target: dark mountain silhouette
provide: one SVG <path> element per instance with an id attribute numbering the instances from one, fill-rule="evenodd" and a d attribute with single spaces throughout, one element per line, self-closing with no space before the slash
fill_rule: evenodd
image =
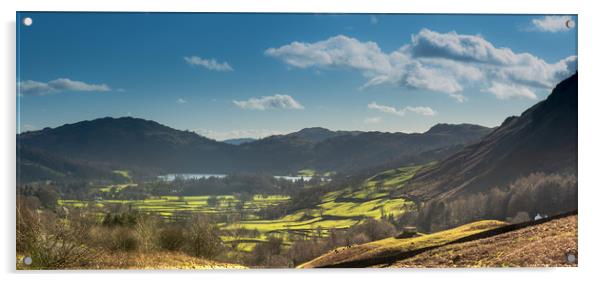
<path id="1" fill-rule="evenodd" d="M 309 128 L 305 128 L 297 132 L 292 133 L 282 136 L 285 138 L 296 138 L 296 137 L 307 140 L 314 143 L 318 143 L 330 138 L 347 135 L 355 136 L 363 132 L 358 131 L 332 131 L 328 129 L 320 127 L 313 127 Z"/>
<path id="2" fill-rule="evenodd" d="M 104 118 L 64 125 L 56 128 L 29 132 L 18 135 L 18 143 L 22 146 L 69 160 L 79 162 L 109 164 L 115 169 L 144 168 L 166 172 L 196 172 L 213 173 L 246 172 L 262 172 L 280 174 L 296 173 L 299 169 L 312 168 L 324 171 L 338 171 L 377 166 L 395 161 L 403 164 L 409 162 L 428 161 L 443 154 L 426 152 L 433 151 L 450 152 L 443 149 L 478 141 L 480 137 L 488 133 L 492 129 L 475 125 L 436 125 L 427 132 L 419 134 L 342 131 L 333 131 L 322 128 L 308 128 L 289 134 L 272 136 L 240 145 L 234 145 L 216 141 L 200 136 L 193 132 L 177 130 L 152 121 L 128 117 L 122 118 Z"/>
<path id="3" fill-rule="evenodd" d="M 224 143 L 234 145 L 239 145 L 256 141 L 258 139 L 252 138 L 231 138 L 233 139 L 228 139 L 221 141 Z"/>
<path id="4" fill-rule="evenodd" d="M 85 121 L 65 125 L 52 129 L 48 129 L 20 134 L 18 138 L 19 144 L 33 148 L 37 148 L 65 158 L 119 164 L 125 167 L 133 166 L 161 168 L 168 171 L 198 171 L 219 172 L 228 168 L 231 161 L 226 153 L 234 146 L 202 137 L 193 132 L 176 130 L 152 121 L 128 117 L 118 118 L 107 117 L 90 121 Z"/>
<path id="5" fill-rule="evenodd" d="M 416 155 L 426 152 L 456 145 L 463 145 L 475 142 L 492 130 L 478 125 L 462 124 L 458 125 L 438 124 L 425 133 L 397 133 L 367 132 L 351 136 L 345 135 L 332 138 L 317 144 L 314 149 L 316 156 L 313 167 L 324 170 L 336 168 L 350 169 L 359 164 L 373 164 Z M 445 131 L 436 128 L 446 127 Z"/>
<path id="6" fill-rule="evenodd" d="M 294 171 L 305 168 L 313 168 L 323 171 L 334 171 L 355 170 L 396 161 L 401 164 L 407 164 L 411 160 L 416 160 L 420 158 L 409 158 L 430 151 L 450 147 L 456 145 L 463 145 L 477 141 L 483 136 L 491 131 L 492 129 L 476 125 L 461 124 L 459 125 L 437 125 L 432 128 L 446 127 L 448 131 L 430 130 L 425 133 L 392 133 L 345 131 L 332 131 L 321 128 L 312 128 L 285 135 L 273 136 L 242 145 L 245 156 L 256 161 L 256 167 L 286 167 Z M 428 161 L 434 160 L 423 157 L 419 160 Z"/>
<path id="7" fill-rule="evenodd" d="M 546 100 L 538 103 L 524 112 L 518 117 L 509 117 L 497 128 L 477 143 L 468 146 L 459 152 L 433 166 L 418 172 L 414 178 L 408 182 L 402 192 L 408 196 L 423 200 L 453 198 L 466 193 L 483 192 L 496 186 L 503 187 L 518 178 L 535 172 L 552 173 L 577 173 L 577 86 L 578 76 L 574 75 L 558 84 Z"/>

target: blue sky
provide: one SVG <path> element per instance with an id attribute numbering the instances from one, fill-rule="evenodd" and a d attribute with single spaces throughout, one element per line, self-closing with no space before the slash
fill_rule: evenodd
<path id="1" fill-rule="evenodd" d="M 470 123 L 495 126 L 511 115 L 517 115 L 546 96 L 555 84 L 575 71 L 577 50 L 576 16 L 520 15 L 374 15 L 135 13 L 23 13 L 16 15 L 19 23 L 27 16 L 34 20 L 31 26 L 17 24 L 17 63 L 19 128 L 22 132 L 108 116 L 129 116 L 151 119 L 174 128 L 192 130 L 215 139 L 262 136 L 296 131 L 305 127 L 320 126 L 335 130 L 423 132 L 436 123 Z"/>

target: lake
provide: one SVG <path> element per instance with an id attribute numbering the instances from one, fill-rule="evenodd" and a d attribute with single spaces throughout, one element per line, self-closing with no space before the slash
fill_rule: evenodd
<path id="1" fill-rule="evenodd" d="M 206 179 L 214 177 L 217 178 L 222 178 L 226 177 L 226 174 L 211 174 L 181 173 L 172 173 L 174 174 L 169 174 L 158 176 L 159 179 L 163 181 L 173 181 L 176 179 L 182 179 L 186 180 L 195 179 Z M 283 179 L 291 181 L 297 181 L 301 179 L 308 181 L 314 177 L 308 176 L 272 176 L 278 179 Z"/>

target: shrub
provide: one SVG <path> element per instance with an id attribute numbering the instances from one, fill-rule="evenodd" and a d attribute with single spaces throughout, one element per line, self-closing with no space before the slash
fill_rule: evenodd
<path id="1" fill-rule="evenodd" d="M 219 231 L 215 225 L 213 225 L 209 218 L 201 214 L 194 214 L 187 225 L 187 251 L 192 255 L 198 257 L 202 257 L 211 259 L 219 255 L 223 248 L 223 243 L 219 235 Z"/>
<path id="2" fill-rule="evenodd" d="M 358 234 L 351 235 L 349 241 L 349 245 L 358 244 L 363 244 L 371 241 L 370 239 L 366 234 L 362 233 L 358 233 Z"/>
<path id="3" fill-rule="evenodd" d="M 144 251 L 150 251 L 155 249 L 157 245 L 156 243 L 158 239 L 157 231 L 159 227 L 160 221 L 157 217 L 151 216 L 143 216 L 138 219 L 134 228 L 136 236 L 138 237 L 140 245 L 139 248 Z"/>
<path id="4" fill-rule="evenodd" d="M 316 240 L 299 240 L 294 242 L 288 252 L 288 256 L 292 261 L 295 266 L 315 258 L 326 252 L 330 249 L 326 244 L 322 244 Z"/>
<path id="5" fill-rule="evenodd" d="M 183 248 L 186 241 L 186 238 L 184 230 L 181 226 L 174 224 L 170 224 L 165 227 L 160 231 L 159 236 L 159 246 L 163 249 L 171 251 L 178 251 Z"/>
<path id="6" fill-rule="evenodd" d="M 370 241 L 374 241 L 393 236 L 396 232 L 395 226 L 388 222 L 380 220 L 369 218 L 363 222 L 354 226 L 349 229 L 348 234 L 349 239 L 359 234 L 365 234 Z"/>
<path id="7" fill-rule="evenodd" d="M 257 244 L 255 248 L 253 249 L 251 259 L 249 263 L 253 265 L 272 266 L 270 263 L 272 257 L 280 255 L 282 250 L 282 245 L 283 241 L 281 238 L 270 236 L 267 241 L 268 242 Z"/>
<path id="8" fill-rule="evenodd" d="M 521 177 L 505 187 L 499 188 L 495 187 L 485 192 L 466 195 L 451 200 L 426 202 L 419 211 L 416 225 L 427 232 L 431 232 L 446 229 L 482 219 L 493 219 L 517 221 L 531 220 L 528 215 L 541 214 L 552 215 L 577 210 L 577 179 L 575 175 L 534 173 L 525 177 Z"/>
<path id="9" fill-rule="evenodd" d="M 40 221 L 39 232 L 36 237 L 31 237 L 25 249 L 22 250 L 25 255 L 32 258 L 32 264 L 28 267 L 36 269 L 63 269 L 83 267 L 89 264 L 98 255 L 95 251 L 82 243 L 88 239 L 86 226 L 77 222 L 58 218 L 47 215 L 47 218 Z"/>
<path id="10" fill-rule="evenodd" d="M 25 197 L 19 196 L 16 203 L 16 247 L 17 253 L 22 253 L 27 251 L 31 245 L 35 243 L 36 238 L 40 237 L 41 233 L 41 226 L 40 217 L 31 201 Z"/>
<path id="11" fill-rule="evenodd" d="M 128 251 L 133 251 L 137 250 L 139 246 L 139 242 L 138 238 L 134 234 L 132 229 L 122 227 L 118 227 L 113 230 L 112 235 L 112 243 L 111 250 Z"/>
<path id="12" fill-rule="evenodd" d="M 531 220 L 531 218 L 527 212 L 521 211 L 523 212 L 518 212 L 514 217 L 510 219 L 510 223 L 519 223 L 526 222 Z"/>

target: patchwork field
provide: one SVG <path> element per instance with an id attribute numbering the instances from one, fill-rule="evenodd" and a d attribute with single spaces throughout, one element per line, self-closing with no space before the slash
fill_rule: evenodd
<path id="1" fill-rule="evenodd" d="M 145 213 L 156 214 L 166 218 L 174 218 L 188 212 L 200 212 L 209 214 L 230 215 L 243 215 L 243 219 L 235 222 L 229 221 L 218 222 L 221 229 L 227 232 L 243 229 L 254 232 L 255 236 L 234 237 L 229 235 L 221 237 L 223 241 L 234 246 L 241 251 L 250 251 L 255 245 L 266 241 L 269 236 L 276 236 L 282 238 L 286 246 L 294 236 L 304 238 L 318 236 L 327 236 L 330 229 L 341 229 L 348 228 L 368 218 L 378 219 L 384 216 L 397 215 L 416 208 L 413 202 L 403 198 L 396 198 L 391 196 L 393 191 L 403 188 L 406 181 L 410 179 L 421 166 L 411 166 L 385 171 L 369 178 L 356 187 L 350 187 L 325 194 L 319 204 L 311 208 L 301 210 L 297 210 L 277 219 L 262 219 L 257 213 L 263 209 L 284 203 L 290 200 L 289 196 L 279 195 L 255 195 L 241 207 L 238 199 L 231 195 L 211 196 L 167 196 L 155 197 L 142 200 L 118 200 L 98 199 L 94 201 L 60 200 L 59 204 L 68 207 L 80 207 L 91 206 L 107 210 L 111 207 L 119 206 Z M 126 189 L 137 184 L 131 183 L 102 188 L 108 191 L 112 189 Z M 313 171 L 305 170 L 305 174 L 313 174 Z"/>
<path id="2" fill-rule="evenodd" d="M 239 200 L 230 195 L 220 195 L 216 197 L 217 201 L 213 204 L 209 203 L 209 199 L 213 196 L 163 196 L 140 200 L 105 200 L 101 199 L 93 201 L 65 200 L 59 200 L 59 205 L 75 207 L 93 206 L 100 207 L 104 207 L 110 205 L 121 205 L 141 212 L 157 214 L 167 218 L 176 216 L 178 212 L 188 212 L 219 213 L 223 214 L 234 213 L 239 213 L 240 211 L 237 207 Z M 246 214 L 251 214 L 260 210 L 260 209 L 275 205 L 288 201 L 290 197 L 279 195 L 271 195 L 267 196 L 255 195 L 252 200 L 245 202 L 244 206 L 242 209 Z M 126 184 L 130 186 L 136 184 Z"/>

